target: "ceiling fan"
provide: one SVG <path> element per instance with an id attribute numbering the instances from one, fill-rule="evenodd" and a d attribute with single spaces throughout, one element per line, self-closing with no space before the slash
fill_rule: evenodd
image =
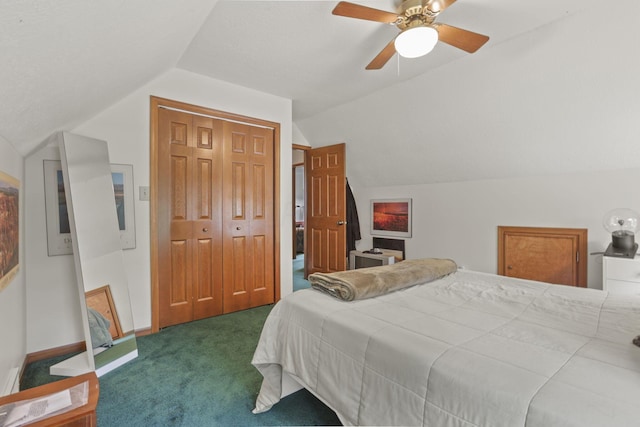
<path id="1" fill-rule="evenodd" d="M 336 15 L 396 25 L 402 31 L 367 65 L 366 70 L 381 69 L 396 52 L 405 57 L 414 58 L 427 54 L 432 50 L 438 40 L 470 53 L 475 52 L 489 40 L 488 36 L 483 35 L 448 25 L 435 22 L 436 17 L 457 0 L 406 0 L 401 4 L 399 13 L 393 13 L 343 1 L 339 2 L 332 13 Z"/>

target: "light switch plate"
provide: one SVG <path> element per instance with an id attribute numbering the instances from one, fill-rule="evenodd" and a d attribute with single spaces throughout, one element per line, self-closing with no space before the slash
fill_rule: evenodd
<path id="1" fill-rule="evenodd" d="M 139 189 L 139 200 L 142 201 L 149 201 L 149 187 L 147 186 L 140 186 Z"/>

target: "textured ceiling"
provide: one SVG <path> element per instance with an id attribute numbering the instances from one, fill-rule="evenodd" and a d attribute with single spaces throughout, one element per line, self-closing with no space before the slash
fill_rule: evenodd
<path id="1" fill-rule="evenodd" d="M 184 2 L 168 0 L 97 1 L 93 0 L 0 0 L 0 130 L 0 135 L 25 154 L 56 130 L 69 129 L 98 113 L 162 73 L 174 67 L 179 58 L 215 5 L 213 0 L 191 0 Z"/>
<path id="2" fill-rule="evenodd" d="M 1 0 L 0 8 L 0 135 L 26 154 L 53 131 L 71 128 L 98 113 L 168 69 L 177 67 L 293 100 L 294 120 L 305 118 L 466 57 L 466 53 L 441 43 L 430 55 L 414 60 L 391 60 L 381 71 L 365 71 L 364 67 L 398 31 L 393 26 L 335 16 L 330 13 L 337 1 L 262 1 L 192 0 L 185 2 L 166 0 L 94 1 L 82 0 Z M 439 16 L 439 21 L 488 35 L 492 38 L 475 56 L 507 40 L 596 4 L 595 0 L 459 0 Z M 357 2 L 383 10 L 394 10 L 396 4 L 390 0 Z"/>
<path id="3" fill-rule="evenodd" d="M 429 55 L 416 59 L 399 59 L 396 54 L 382 70 L 366 71 L 365 67 L 399 31 L 395 26 L 331 15 L 337 1 L 230 1 L 220 0 L 178 63 L 178 67 L 223 80 L 293 99 L 294 120 L 305 118 L 324 110 L 416 76 L 470 54 L 440 42 Z M 538 0 L 534 1 L 494 0 L 458 0 L 441 14 L 437 21 L 490 36 L 489 42 L 474 55 L 482 55 L 483 50 L 575 12 L 596 2 L 592 0 Z M 352 2 L 387 11 L 396 11 L 398 2 L 391 0 L 361 1 Z"/>
<path id="4" fill-rule="evenodd" d="M 342 141 L 346 142 L 349 179 L 363 186 L 383 186 L 468 181 L 615 170 L 640 167 L 640 97 L 640 58 L 638 54 L 640 3 L 636 0 L 620 0 L 607 8 L 607 17 L 603 20 L 601 7 L 593 6 L 425 73 L 410 80 L 377 91 L 295 123 L 313 147 Z M 556 191 L 549 187 L 540 191 Z M 482 201 L 472 200 L 470 206 Z"/>

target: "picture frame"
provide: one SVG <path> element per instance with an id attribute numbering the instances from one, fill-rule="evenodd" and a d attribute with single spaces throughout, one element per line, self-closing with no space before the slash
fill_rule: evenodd
<path id="1" fill-rule="evenodd" d="M 19 244 L 20 240 L 19 235 L 19 214 L 20 180 L 0 171 L 0 291 L 7 287 L 17 274 L 20 262 L 19 257 L 20 249 Z"/>
<path id="2" fill-rule="evenodd" d="M 371 236 L 377 236 L 400 237 L 412 237 L 412 199 L 408 198 L 399 198 L 397 199 L 375 199 L 371 200 Z"/>
<path id="3" fill-rule="evenodd" d="M 109 331 L 113 340 L 114 340 L 124 337 L 119 318 L 114 303 L 109 284 L 84 293 L 87 307 L 95 310 L 107 319 L 110 323 Z"/>
<path id="4" fill-rule="evenodd" d="M 66 204 L 65 191 L 62 174 L 62 168 L 60 160 L 43 160 L 45 192 L 45 205 L 47 232 L 47 242 L 48 256 L 68 255 L 73 253 L 72 242 Z M 117 214 L 122 249 L 131 249 L 136 247 L 133 187 L 133 166 L 125 164 L 111 164 L 112 176 L 114 184 L 115 206 Z"/>

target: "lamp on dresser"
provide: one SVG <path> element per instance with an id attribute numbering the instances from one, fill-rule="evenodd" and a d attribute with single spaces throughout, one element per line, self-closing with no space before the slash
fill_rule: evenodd
<path id="1" fill-rule="evenodd" d="M 610 211 L 603 217 L 603 226 L 612 235 L 612 240 L 605 252 L 605 256 L 630 258 L 634 258 L 639 245 L 635 241 L 635 235 L 638 231 L 640 224 L 640 214 L 628 208 L 618 208 Z"/>
<path id="2" fill-rule="evenodd" d="M 640 225 L 640 215 L 631 209 L 619 208 L 608 212 L 603 219 L 603 227 L 611 233 L 612 240 L 603 255 L 603 290 L 615 293 L 631 294 L 640 295 L 640 255 L 636 255 L 638 246 L 635 242 L 635 235 Z"/>

